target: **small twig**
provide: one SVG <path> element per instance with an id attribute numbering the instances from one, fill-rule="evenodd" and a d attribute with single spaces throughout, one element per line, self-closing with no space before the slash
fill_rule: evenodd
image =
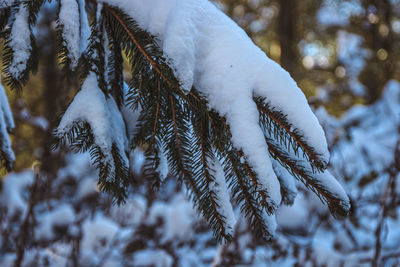
<path id="1" fill-rule="evenodd" d="M 377 267 L 379 265 L 381 253 L 382 245 L 381 235 L 382 233 L 383 225 L 385 221 L 391 201 L 388 201 L 389 198 L 396 195 L 392 193 L 395 189 L 395 185 L 398 168 L 396 162 L 394 162 L 392 168 L 389 169 L 389 175 L 390 173 L 389 179 L 386 186 L 383 199 L 381 203 L 380 208 L 382 210 L 381 214 L 375 233 L 376 240 L 375 247 L 375 252 L 372 264 L 373 267 Z M 394 156 L 396 157 L 400 152 L 400 139 L 396 145 Z"/>
<path id="2" fill-rule="evenodd" d="M 39 172 L 35 170 L 34 182 L 31 189 L 28 210 L 21 226 L 20 232 L 17 237 L 16 240 L 17 251 L 16 252 L 17 255 L 13 265 L 16 267 L 20 267 L 22 263 L 24 256 L 25 249 L 26 243 L 28 238 L 31 225 L 31 218 L 33 218 L 34 214 L 34 207 L 36 206 L 37 202 L 37 198 L 36 196 L 38 191 L 40 178 L 39 176 Z"/>

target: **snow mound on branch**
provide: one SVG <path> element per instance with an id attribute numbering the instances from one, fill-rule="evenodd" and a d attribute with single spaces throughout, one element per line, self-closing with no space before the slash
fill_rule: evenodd
<path id="1" fill-rule="evenodd" d="M 91 33 L 91 31 L 88 20 L 87 15 L 85 8 L 85 0 L 79 0 L 79 4 L 80 24 L 80 53 L 84 53 L 83 52 L 87 47 Z"/>
<path id="2" fill-rule="evenodd" d="M 11 164 L 15 161 L 15 155 L 13 151 L 11 146 L 11 142 L 9 138 L 8 133 L 12 131 L 15 127 L 13 118 L 8 101 L 4 88 L 1 84 L 0 80 L 0 141 L 1 146 L 0 150 L 5 156 L 7 161 Z"/>
<path id="3" fill-rule="evenodd" d="M 11 111 L 5 91 L 4 87 L 1 84 L 1 79 L 0 82 L 0 108 L 2 113 L 4 117 L 5 124 L 8 131 L 12 131 L 13 130 L 15 126 L 13 118 Z"/>
<path id="4" fill-rule="evenodd" d="M 27 202 L 25 198 L 28 187 L 32 184 L 34 180 L 34 176 L 32 172 L 27 171 L 22 173 L 16 174 L 13 173 L 9 175 L 3 180 L 2 191 L 0 196 L 1 202 L 1 206 L 5 206 L 9 215 L 13 216 L 19 213 L 23 216 L 20 217 L 23 218 L 27 212 L 28 206 Z"/>
<path id="5" fill-rule="evenodd" d="M 162 219 L 163 223 L 163 229 L 161 234 L 162 236 L 160 242 L 164 244 L 172 240 L 190 240 L 192 237 L 192 231 L 195 221 L 198 217 L 190 202 L 187 202 L 183 195 L 176 195 L 171 201 L 171 205 L 168 205 L 160 201 L 156 201 L 153 205 L 149 213 L 148 223 L 152 224 L 156 224 L 158 219 Z"/>
<path id="6" fill-rule="evenodd" d="M 148 31 L 159 38 L 159 44 L 170 63 L 184 90 L 189 91 L 193 85 L 207 96 L 210 108 L 225 116 L 231 128 L 233 144 L 247 155 L 247 160 L 259 176 L 261 189 L 267 189 L 273 202 L 279 203 L 280 199 L 279 184 L 273 170 L 263 133 L 259 126 L 259 114 L 256 105 L 253 100 L 254 95 L 264 97 L 273 107 L 287 115 L 287 120 L 303 135 L 305 140 L 326 163 L 330 160 L 324 133 L 316 118 L 309 107 L 304 95 L 289 74 L 276 63 L 267 57 L 263 51 L 257 47 L 240 27 L 207 0 L 152 0 L 144 1 L 104 0 L 103 2 L 120 8 L 138 22 L 139 26 Z"/>
<path id="7" fill-rule="evenodd" d="M 141 266 L 145 266 L 164 267 L 168 267 L 173 266 L 174 259 L 168 253 L 163 250 L 158 249 L 156 250 L 148 249 L 146 250 L 141 250 L 135 253 L 134 258 L 134 265 Z"/>
<path id="8" fill-rule="evenodd" d="M 93 266 L 97 265 L 101 263 L 101 256 L 108 252 L 112 250 L 113 246 L 115 246 L 118 240 L 118 234 L 120 230 L 119 226 L 115 222 L 104 216 L 99 212 L 93 219 L 87 219 L 83 224 L 83 230 L 82 228 L 84 234 L 82 240 L 81 245 L 83 253 L 82 257 L 83 261 L 81 264 L 84 266 Z"/>
<path id="9" fill-rule="evenodd" d="M 17 13 L 15 16 L 15 20 L 12 27 L 10 37 L 10 41 L 8 45 L 12 48 L 13 52 L 13 59 L 9 67 L 9 72 L 14 78 L 19 79 L 26 68 L 27 61 L 29 60 L 31 49 L 30 31 L 29 26 L 28 19 L 29 13 L 25 5 L 21 4 Z"/>
<path id="10" fill-rule="evenodd" d="M 62 26 L 62 36 L 65 41 L 65 44 L 68 50 L 68 56 L 71 61 L 71 66 L 73 69 L 77 66 L 81 48 L 80 33 L 80 12 L 78 4 L 76 0 L 60 0 L 60 6 L 59 21 Z"/>
<path id="11" fill-rule="evenodd" d="M 67 204 L 62 204 L 53 210 L 45 213 L 41 218 L 39 225 L 35 230 L 34 234 L 36 240 L 50 240 L 55 238 L 55 232 L 54 234 L 55 227 L 64 227 L 67 229 L 74 222 L 75 218 L 75 214 L 74 210 L 71 205 Z"/>
<path id="12" fill-rule="evenodd" d="M 120 152 L 126 166 L 129 166 L 129 162 L 125 153 L 128 143 L 125 126 L 122 116 L 115 102 L 112 97 L 107 99 L 99 88 L 97 79 L 95 74 L 91 71 L 82 85 L 82 89 L 77 94 L 65 113 L 55 133 L 57 137 L 62 137 L 65 133 L 69 132 L 75 123 L 85 122 L 89 123 L 94 136 L 94 141 L 100 148 L 106 156 L 110 157 L 109 160 L 113 161 L 111 154 L 112 150 L 112 145 L 115 144 Z"/>

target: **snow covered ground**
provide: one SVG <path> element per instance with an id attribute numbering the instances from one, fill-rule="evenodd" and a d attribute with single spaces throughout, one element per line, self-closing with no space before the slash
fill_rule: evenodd
<path id="1" fill-rule="evenodd" d="M 399 199 L 400 185 L 395 183 L 394 191 L 386 195 L 385 204 L 382 204 L 387 186 L 393 175 L 392 170 L 400 120 L 400 83 L 391 80 L 382 99 L 372 106 L 356 106 L 339 119 L 328 116 L 324 109 L 318 109 L 317 114 L 326 131 L 331 151 L 331 171 L 341 179 L 353 203 L 352 215 L 344 221 L 333 220 L 325 206 L 311 193 L 298 184 L 298 195 L 292 207 L 281 207 L 277 214 L 278 227 L 276 237 L 268 244 L 264 244 L 250 234 L 244 217 L 239 217 L 238 207 L 234 208 L 237 222 L 232 243 L 219 245 L 214 239 L 204 220 L 200 218 L 187 199 L 184 191 L 170 176 L 160 191 L 153 195 L 142 185 L 129 194 L 128 202 L 122 206 L 114 206 L 109 196 L 99 193 L 96 185 L 97 173 L 90 167 L 88 155 L 69 155 L 67 166 L 59 171 L 57 180 L 47 181 L 45 177 L 36 177 L 31 170 L 20 173 L 11 173 L 5 178 L 0 196 L 1 233 L 0 244 L 0 266 L 11 266 L 16 256 L 15 240 L 19 235 L 20 227 L 29 209 L 30 185 L 36 181 L 42 190 L 37 197 L 32 223 L 25 247 L 24 266 L 34 263 L 43 266 L 65 266 L 74 262 L 82 266 L 262 266 L 291 266 L 295 263 L 305 266 L 312 264 L 330 266 L 369 266 L 375 255 L 378 224 L 383 226 L 379 233 L 382 249 L 380 255 L 382 266 L 391 266 L 399 264 L 400 224 L 398 203 Z M 135 153 L 138 161 L 141 153 Z M 387 212 L 382 216 L 383 206 Z M 140 175 L 135 174 L 136 179 L 140 179 Z"/>

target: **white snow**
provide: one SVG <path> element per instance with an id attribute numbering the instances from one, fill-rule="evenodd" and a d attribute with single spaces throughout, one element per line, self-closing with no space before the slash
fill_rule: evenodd
<path id="1" fill-rule="evenodd" d="M 193 208 L 191 203 L 186 200 L 183 195 L 179 194 L 171 200 L 171 205 L 166 205 L 164 202 L 158 201 L 155 202 L 152 207 L 148 219 L 148 223 L 152 224 L 156 223 L 158 218 L 160 218 L 163 220 L 164 224 L 161 230 L 161 234 L 162 236 L 160 242 L 165 243 L 168 241 L 179 239 L 180 240 L 190 240 L 192 236 L 192 232 L 193 224 L 197 218 L 196 212 Z"/>
<path id="2" fill-rule="evenodd" d="M 322 188 L 324 188 L 339 199 L 341 200 L 341 204 L 346 205 L 350 208 L 350 202 L 348 197 L 344 189 L 343 188 L 333 175 L 327 170 L 326 170 L 322 173 L 317 173 L 313 175 L 318 181 Z"/>
<path id="3" fill-rule="evenodd" d="M 307 142 L 318 154 L 322 155 L 322 160 L 327 164 L 329 157 L 324 132 L 312 112 L 303 94 L 289 74 L 264 54 L 250 39 L 242 29 L 207 0 L 155 0 L 143 1 L 135 0 L 127 2 L 122 0 L 103 0 L 108 4 L 118 6 L 138 22 L 140 26 L 159 38 L 161 46 L 184 90 L 189 91 L 192 84 L 199 90 L 207 96 L 210 108 L 214 109 L 227 118 L 232 132 L 234 145 L 245 153 L 248 161 L 260 178 L 260 188 L 268 190 L 272 203 L 280 203 L 279 184 L 273 171 L 263 134 L 259 127 L 258 112 L 252 96 L 262 96 L 276 108 L 287 114 L 287 119 L 305 138 Z"/>
<path id="4" fill-rule="evenodd" d="M 0 8 L 4 8 L 9 7 L 16 1 L 14 0 L 1 0 L 0 3 Z"/>
<path id="5" fill-rule="evenodd" d="M 74 123 L 78 122 L 88 122 L 92 130 L 94 136 L 95 142 L 101 149 L 106 156 L 108 156 L 108 162 L 114 162 L 111 156 L 112 144 L 116 145 L 126 165 L 129 166 L 128 158 L 124 152 L 127 150 L 128 141 L 126 137 L 125 123 L 124 122 L 121 114 L 113 98 L 106 98 L 98 86 L 96 75 L 91 72 L 82 85 L 82 89 L 77 94 L 65 113 L 55 133 L 55 135 L 61 137 L 71 129 Z M 113 169 L 111 173 L 115 172 Z"/>
<path id="6" fill-rule="evenodd" d="M 14 22 L 11 29 L 10 40 L 9 45 L 13 51 L 13 58 L 11 63 L 9 67 L 9 72 L 13 78 L 17 79 L 21 78 L 22 73 L 26 68 L 27 61 L 29 60 L 31 49 L 30 31 L 29 27 L 28 18 L 28 11 L 24 4 L 21 4 L 17 13 L 16 13 Z"/>
<path id="7" fill-rule="evenodd" d="M 170 255 L 163 250 L 159 249 L 155 250 L 147 249 L 149 250 L 142 250 L 135 253 L 134 258 L 133 264 L 136 266 L 144 266 L 165 267 L 171 267 L 174 261 L 171 255 Z"/>
<path id="8" fill-rule="evenodd" d="M 224 226 L 225 230 L 225 234 L 233 236 L 236 221 L 233 210 L 232 205 L 230 201 L 230 196 L 227 188 L 227 184 L 226 184 L 224 171 L 218 159 L 216 157 L 210 165 L 211 169 L 210 173 L 213 175 L 214 179 L 209 186 L 209 190 L 215 193 L 217 206 L 216 208 L 219 213 L 225 217 Z"/>
<path id="9" fill-rule="evenodd" d="M 126 124 L 127 131 L 129 142 L 134 136 L 135 131 L 138 123 L 138 119 L 142 110 L 140 105 L 139 105 L 137 110 L 131 108 L 127 103 L 129 87 L 124 81 L 123 85 L 124 101 L 124 105 L 122 105 L 121 110 L 122 115 L 124 120 Z"/>
<path id="10" fill-rule="evenodd" d="M 275 214 L 269 215 L 267 214 L 265 210 L 263 210 L 262 213 L 263 219 L 264 221 L 268 231 L 271 236 L 272 234 L 272 238 L 274 237 L 276 233 L 275 234 L 277 227 L 276 216 Z"/>
<path id="11" fill-rule="evenodd" d="M 117 224 L 108 218 L 99 213 L 92 219 L 86 220 L 83 224 L 83 238 L 81 242 L 81 246 L 83 254 L 82 257 L 84 261 L 82 265 L 91 264 L 97 265 L 100 261 L 100 258 L 106 253 L 114 246 L 113 242 L 117 240 L 119 228 Z"/>
<path id="12" fill-rule="evenodd" d="M 94 178 L 96 177 L 85 177 L 87 178 L 82 178 L 80 183 L 76 194 L 76 198 L 79 200 L 86 197 L 90 196 L 97 193 L 98 191 L 97 183 L 97 179 Z"/>
<path id="13" fill-rule="evenodd" d="M 296 197 L 298 191 L 296 187 L 295 180 L 295 179 L 285 168 L 280 165 L 277 161 L 273 160 L 273 168 L 279 180 L 280 184 L 281 187 L 286 188 L 288 201 L 289 200 L 293 202 Z"/>
<path id="14" fill-rule="evenodd" d="M 68 56 L 71 61 L 71 67 L 73 70 L 77 66 L 80 55 L 81 48 L 80 33 L 80 12 L 78 4 L 76 0 L 61 0 L 60 3 L 59 22 L 62 26 L 62 35 L 64 43 L 68 50 Z"/>
<path id="15" fill-rule="evenodd" d="M 18 116 L 23 119 L 27 121 L 32 125 L 40 128 L 44 130 L 48 129 L 49 123 L 44 117 L 38 116 L 37 117 L 32 115 L 27 108 L 25 108 L 20 111 L 19 112 Z"/>
<path id="16" fill-rule="evenodd" d="M 353 15 L 361 15 L 363 11 L 360 1 L 343 1 L 327 0 L 323 0 L 322 8 L 318 10 L 317 15 L 318 22 L 323 26 L 345 26 L 349 24 L 349 18 Z"/>
<path id="17" fill-rule="evenodd" d="M 1 79 L 0 82 L 0 107 L 3 114 L 6 125 L 8 131 L 12 130 L 15 126 L 11 110 L 9 104 L 7 96 L 4 88 L 1 83 Z"/>
<path id="18" fill-rule="evenodd" d="M 161 180 L 164 181 L 166 178 L 168 174 L 169 170 L 168 162 L 164 152 L 162 148 L 160 147 L 158 152 L 159 158 L 159 164 L 156 170 L 157 171 L 159 175 Z"/>
<path id="19" fill-rule="evenodd" d="M 340 119 L 336 119 L 328 116 L 324 110 L 317 110 L 321 120 L 332 134 L 328 138 L 332 140 L 339 137 L 342 141 L 333 148 L 331 162 L 335 169 L 342 170 L 346 176 L 356 178 L 355 182 L 372 171 L 376 173 L 381 173 L 392 163 L 395 146 L 397 141 L 398 127 L 400 120 L 400 82 L 393 80 L 387 84 L 381 100 L 370 106 L 355 106 L 351 109 Z"/>
<path id="20" fill-rule="evenodd" d="M 34 181 L 34 177 L 33 172 L 27 171 L 17 174 L 9 174 L 6 178 L 2 180 L 2 184 L 1 205 L 5 207 L 9 215 L 13 216 L 19 213 L 23 219 L 27 210 L 27 202 L 25 198 L 27 194 L 28 188 Z"/>
<path id="21" fill-rule="evenodd" d="M 8 100 L 3 87 L 0 80 L 0 132 L 1 144 L 0 151 L 3 152 L 6 159 L 8 161 L 12 164 L 15 160 L 15 155 L 12 149 L 11 142 L 8 133 L 13 130 L 14 126 L 14 122 L 8 101 Z"/>
<path id="22" fill-rule="evenodd" d="M 144 152 L 139 148 L 135 148 L 135 149 L 130 151 L 130 169 L 133 173 L 138 174 L 140 174 L 145 163 L 146 157 L 145 159 Z"/>
<path id="23" fill-rule="evenodd" d="M 146 207 L 147 203 L 145 198 L 139 195 L 136 195 L 132 198 L 127 200 L 126 204 L 118 206 L 114 205 L 111 210 L 111 215 L 112 219 L 122 225 L 135 226 L 139 225 L 145 217 Z"/>
<path id="24" fill-rule="evenodd" d="M 58 206 L 54 210 L 47 212 L 41 216 L 41 220 L 38 223 L 40 224 L 36 228 L 34 234 L 36 240 L 49 240 L 54 239 L 55 235 L 54 231 L 54 227 L 58 227 L 63 226 L 67 228 L 74 222 L 75 218 L 75 214 L 74 210 L 70 204 L 63 204 Z"/>
<path id="25" fill-rule="evenodd" d="M 79 4 L 80 24 L 80 54 L 82 54 L 85 50 L 88 44 L 91 32 L 91 31 L 88 20 L 87 15 L 85 8 L 86 1 L 84 0 L 79 0 Z"/>
<path id="26" fill-rule="evenodd" d="M 342 30 L 337 32 L 337 47 L 338 59 L 344 64 L 346 68 L 346 72 L 353 76 L 357 76 L 364 67 L 366 58 L 368 55 L 367 51 L 363 47 L 362 49 L 363 40 L 361 36 L 354 34 Z"/>

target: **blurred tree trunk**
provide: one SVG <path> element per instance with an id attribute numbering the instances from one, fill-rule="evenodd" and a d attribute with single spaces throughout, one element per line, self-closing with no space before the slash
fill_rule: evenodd
<path id="1" fill-rule="evenodd" d="M 57 63 L 57 52 L 53 44 L 57 42 L 57 34 L 52 24 L 56 18 L 53 10 L 45 10 L 42 23 L 43 33 L 44 33 L 38 44 L 40 56 L 42 63 L 42 71 L 41 75 L 43 83 L 42 99 L 43 109 L 43 115 L 49 123 L 48 127 L 43 134 L 43 138 L 40 144 L 42 151 L 40 159 L 42 163 L 41 170 L 50 177 L 56 177 L 58 171 L 63 164 L 64 160 L 64 154 L 60 151 L 54 152 L 51 147 L 51 141 L 53 137 L 53 127 L 61 108 L 66 106 L 67 97 L 65 88 L 63 75 Z"/>
<path id="2" fill-rule="evenodd" d="M 278 19 L 278 25 L 277 29 L 281 50 L 281 57 L 280 61 L 282 66 L 291 74 L 295 75 L 296 71 L 296 60 L 298 59 L 298 55 L 297 42 L 298 40 L 296 32 L 297 16 L 297 7 L 298 3 L 294 0 L 281 0 L 280 3 L 280 9 Z"/>
<path id="3" fill-rule="evenodd" d="M 395 37 L 391 24 L 396 16 L 393 13 L 395 6 L 388 0 L 365 0 L 361 2 L 366 11 L 365 13 L 365 18 L 355 26 L 360 29 L 358 33 L 364 37 L 366 48 L 370 50 L 372 53 L 359 77 L 359 79 L 366 88 L 366 103 L 370 104 L 381 98 L 382 92 L 388 81 L 395 76 L 396 69 L 396 55 L 398 48 L 395 48 L 398 38 Z"/>

